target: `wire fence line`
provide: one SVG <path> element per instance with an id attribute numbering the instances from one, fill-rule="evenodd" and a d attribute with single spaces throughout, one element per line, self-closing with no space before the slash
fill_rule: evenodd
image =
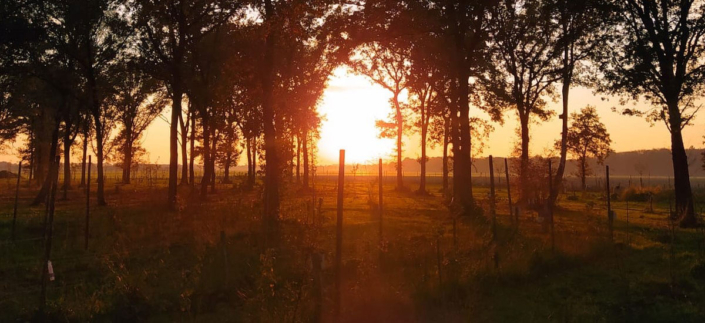
<path id="1" fill-rule="evenodd" d="M 168 250 L 170 246 L 163 243 L 157 243 L 150 245 L 140 244 L 130 245 L 128 241 L 124 247 L 131 248 L 130 250 L 90 253 L 78 255 L 65 255 L 51 259 L 59 270 L 72 267 L 80 263 L 89 263 L 104 260 L 108 257 L 125 255 L 129 257 L 131 252 L 149 253 Z M 577 230 L 571 224 L 580 222 L 568 222 L 566 218 L 557 217 L 556 226 L 569 234 L 579 234 L 584 237 L 604 237 L 604 219 L 602 215 L 594 214 L 597 220 L 593 222 L 582 222 L 583 225 L 594 226 L 595 231 Z M 370 181 L 355 182 L 356 177 L 364 177 L 359 174 L 349 177 L 345 184 L 352 184 L 351 196 L 355 197 L 366 196 L 372 191 L 372 199 L 376 199 L 376 192 L 375 185 L 370 185 Z M 27 259 L 14 262 L 8 266 L 0 267 L 0 273 L 12 269 L 20 269 L 24 266 L 29 266 L 33 264 L 41 265 L 42 259 Z M 319 193 L 328 189 L 334 193 L 337 189 L 336 182 L 320 175 L 316 188 Z M 542 225 L 533 213 L 525 212 L 521 214 L 520 221 L 526 226 L 537 227 Z M 19 293 L 36 293 L 40 289 L 31 284 L 25 285 L 12 286 L 23 291 L 12 292 L 0 295 L 10 297 Z M 385 201 L 392 202 L 399 202 L 414 203 L 414 197 L 410 195 L 394 195 L 386 194 Z M 120 207 L 133 207 L 144 206 L 144 201 L 120 202 Z M 148 217 L 142 214 L 126 212 L 122 212 L 118 216 L 127 218 L 138 217 Z M 81 285 L 81 282 L 62 282 L 62 284 L 54 287 L 55 289 Z M 33 237 L 15 241 L 15 243 L 29 243 L 43 240 L 43 238 Z M 371 208 L 362 206 L 357 206 L 344 209 L 348 211 L 362 211 L 369 212 Z M 191 258 L 191 256 L 184 254 L 177 255 L 169 254 L 165 256 L 173 260 Z M 62 221 L 63 224 L 83 224 L 83 219 L 78 219 Z M 605 203 L 598 203 L 594 205 L 595 210 L 602 211 L 607 209 Z M 502 212 L 497 216 L 505 221 L 505 225 L 509 214 Z M 232 204 L 233 200 L 216 201 L 217 205 Z M 321 210 L 328 212 L 335 211 L 335 207 L 327 206 Z M 613 206 L 612 210 L 630 211 L 635 209 L 622 208 Z M 498 205 L 506 204 L 507 199 L 497 199 Z M 488 202 L 482 195 L 479 199 L 483 204 Z M 382 178 L 386 182 L 392 182 L 395 178 Z M 669 215 L 663 212 L 654 212 L 655 215 Z M 10 242 L 2 241 L 0 245 L 9 245 Z M 500 206 L 499 210 L 509 210 L 504 208 Z M 375 221 L 370 219 L 369 224 Z M 367 177 L 379 177 L 371 175 Z M 486 249 L 491 248 L 487 244 Z M 571 228 L 576 230 L 570 232 Z"/>

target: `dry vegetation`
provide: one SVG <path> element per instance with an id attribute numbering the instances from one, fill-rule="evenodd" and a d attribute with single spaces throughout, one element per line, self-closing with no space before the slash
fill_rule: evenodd
<path id="1" fill-rule="evenodd" d="M 523 214 L 517 224 L 508 215 L 503 188 L 499 190 L 497 244 L 493 243 L 489 219 L 459 218 L 454 240 L 452 216 L 435 184 L 431 182 L 432 197 L 394 191 L 391 176 L 385 188 L 384 243 L 379 243 L 376 177 L 349 176 L 345 188 L 342 305 L 343 321 L 402 322 L 425 321 L 445 322 L 484 321 L 700 321 L 704 320 L 705 234 L 699 229 L 686 230 L 671 226 L 663 213 L 669 204 L 656 200 L 656 213 L 644 213 L 648 203 L 630 202 L 628 223 L 625 202 L 612 203 L 617 212 L 615 243 L 610 243 L 602 195 L 593 192 L 568 199 L 562 195 L 556 215 L 554 252 L 548 228 L 533 213 Z M 175 321 L 310 322 L 315 316 L 315 276 L 311 264 L 311 254 L 324 254 L 322 278 L 322 320 L 333 321 L 333 260 L 335 252 L 336 181 L 331 177 L 318 177 L 315 192 L 302 192 L 295 183 L 286 186 L 279 240 L 266 250 L 261 240 L 261 187 L 249 192 L 238 191 L 238 185 L 221 185 L 205 204 L 197 198 L 183 199 L 179 212 L 169 213 L 161 203 L 166 183 L 149 187 L 143 183 L 110 187 L 107 207 L 93 207 L 91 217 L 90 249 L 83 250 L 84 196 L 80 190 L 69 191 L 69 201 L 57 201 L 52 261 L 57 280 L 49 282 L 49 311 L 54 321 Z M 3 183 L 0 228 L 0 321 L 31 320 L 36 313 L 40 289 L 44 206 L 28 207 L 33 192 L 21 191 L 17 243 L 10 242 L 12 182 Z M 488 211 L 488 188 L 478 187 L 474 193 Z M 322 198 L 321 217 L 313 215 L 312 201 Z M 191 188 L 183 187 L 180 194 L 187 196 Z"/>

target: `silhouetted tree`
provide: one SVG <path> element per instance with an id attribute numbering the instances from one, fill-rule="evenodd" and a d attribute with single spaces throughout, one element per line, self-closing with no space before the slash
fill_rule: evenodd
<path id="1" fill-rule="evenodd" d="M 414 112 L 416 116 L 415 125 L 420 133 L 421 140 L 420 144 L 421 150 L 421 154 L 419 161 L 421 167 L 419 188 L 417 193 L 426 194 L 426 165 L 428 160 L 427 153 L 427 146 L 429 135 L 429 128 L 434 117 L 440 116 L 441 121 L 448 107 L 448 102 L 439 96 L 437 89 L 445 90 L 448 83 L 441 69 L 444 65 L 439 62 L 442 57 L 437 56 L 435 51 L 428 51 L 428 46 L 438 46 L 438 39 L 430 37 L 418 38 L 414 45 L 410 56 L 411 62 L 411 71 L 408 84 L 410 96 L 408 105 L 410 110 Z"/>
<path id="2" fill-rule="evenodd" d="M 566 140 L 567 151 L 577 159 L 578 167 L 577 173 L 581 180 L 581 187 L 584 191 L 586 187 L 586 177 L 590 175 L 592 171 L 588 163 L 588 158 L 595 158 L 600 165 L 603 164 L 604 159 L 609 155 L 611 142 L 610 136 L 607 132 L 605 125 L 601 122 L 595 108 L 588 105 L 578 113 L 572 113 L 571 116 L 572 121 Z M 555 145 L 558 149 L 561 145 L 562 141 L 557 141 Z"/>
<path id="3" fill-rule="evenodd" d="M 476 78 L 485 72 L 487 65 L 487 47 L 490 36 L 489 32 L 491 27 L 490 13 L 497 5 L 497 1 L 489 0 L 479 0 L 477 1 L 443 1 L 440 7 L 442 24 L 448 24 L 443 27 L 446 33 L 450 50 L 451 77 L 453 81 L 452 99 L 455 103 L 451 109 L 451 140 L 453 147 L 453 193 L 454 201 L 462 206 L 467 214 L 479 214 L 482 210 L 477 205 L 472 194 L 472 178 L 471 174 L 472 160 L 472 140 L 469 109 L 471 92 L 470 77 Z"/>
<path id="4" fill-rule="evenodd" d="M 540 0 L 518 1 L 511 1 L 502 1 L 495 14 L 493 37 L 493 56 L 497 73 L 489 86 L 492 92 L 511 106 L 515 110 L 520 123 L 520 171 L 521 203 L 525 201 L 530 190 L 528 176 L 530 159 L 529 144 L 530 138 L 529 125 L 534 117 L 542 121 L 550 119 L 554 112 L 546 108 L 545 96 L 553 95 L 554 84 L 560 77 L 556 72 L 556 51 L 553 47 L 556 41 L 556 29 Z"/>
<path id="5" fill-rule="evenodd" d="M 396 160 L 397 180 L 397 189 L 401 190 L 404 188 L 402 162 L 402 139 L 404 132 L 404 112 L 399 96 L 407 87 L 411 71 L 409 59 L 410 55 L 409 43 L 398 42 L 374 42 L 363 45 L 357 50 L 351 59 L 351 67 L 357 73 L 367 76 L 371 81 L 392 93 L 391 104 L 394 111 L 392 115 L 392 122 L 378 121 L 377 125 L 381 130 L 381 137 L 388 138 L 396 138 L 396 148 L 397 156 Z"/>
<path id="6" fill-rule="evenodd" d="M 161 112 L 166 102 L 166 96 L 160 83 L 132 66 L 128 65 L 118 75 L 121 83 L 116 84 L 115 93 L 110 99 L 110 103 L 116 107 L 116 120 L 121 128 L 116 138 L 114 146 L 118 148 L 121 156 L 119 165 L 122 169 L 122 180 L 123 184 L 129 184 L 131 179 L 131 171 L 133 163 L 133 157 L 139 148 L 139 142 L 144 131 Z"/>
<path id="7" fill-rule="evenodd" d="M 138 0 L 130 3 L 134 17 L 133 22 L 139 33 L 140 40 L 139 44 L 140 56 L 143 60 L 143 67 L 146 71 L 166 83 L 172 103 L 171 111 L 169 140 L 170 144 L 169 172 L 168 204 L 173 210 L 176 206 L 178 166 L 178 141 L 179 119 L 182 113 L 182 104 L 183 96 L 186 91 L 184 83 L 189 55 L 189 44 L 197 43 L 202 37 L 210 33 L 216 28 L 228 22 L 242 4 L 240 1 L 215 0 L 202 1 L 192 0 Z"/>
<path id="8" fill-rule="evenodd" d="M 567 156 L 567 145 L 570 88 L 575 84 L 581 84 L 584 78 L 585 66 L 589 59 L 594 57 L 599 48 L 607 44 L 610 36 L 609 26 L 612 22 L 612 17 L 615 13 L 607 4 L 605 0 L 589 0 L 581 1 L 559 0 L 547 0 L 549 9 L 552 13 L 554 23 L 558 26 L 558 39 L 555 46 L 558 56 L 561 86 L 562 112 L 560 116 L 562 123 L 559 163 L 553 181 L 552 191 L 550 193 L 548 203 L 554 205 L 562 186 Z"/>
<path id="9" fill-rule="evenodd" d="M 609 46 L 613 51 L 606 53 L 603 68 L 605 84 L 601 89 L 608 93 L 625 95 L 633 99 L 643 98 L 653 103 L 653 108 L 645 110 L 633 109 L 624 109 L 624 114 L 645 116 L 649 122 L 663 121 L 671 134 L 671 147 L 676 197 L 675 212 L 680 218 L 680 225 L 686 227 L 696 226 L 697 221 L 694 210 L 687 155 L 684 146 L 682 134 L 683 128 L 690 124 L 698 109 L 695 99 L 701 97 L 705 81 L 705 3 L 697 0 L 672 1 L 668 0 L 623 0 L 613 2 L 623 20 L 613 30 L 618 39 Z"/>

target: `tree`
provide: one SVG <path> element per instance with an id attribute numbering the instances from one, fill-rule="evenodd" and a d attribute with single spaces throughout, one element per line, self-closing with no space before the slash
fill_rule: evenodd
<path id="1" fill-rule="evenodd" d="M 63 121 L 62 135 L 64 164 L 63 193 L 62 199 L 67 200 L 68 198 L 68 190 L 70 189 L 71 175 L 71 167 L 68 166 L 71 164 L 71 150 L 76 138 L 80 133 L 83 127 L 87 127 L 90 120 L 81 106 L 78 100 L 73 99 L 70 104 L 67 105 L 65 109 L 63 109 L 61 117 Z"/>
<path id="2" fill-rule="evenodd" d="M 184 118 L 184 110 L 179 117 L 179 134 L 181 138 L 179 142 L 181 146 L 182 168 L 181 185 L 189 185 L 189 159 L 187 151 L 188 147 L 189 133 L 189 129 L 191 124 L 194 120 L 193 116 L 194 114 L 190 106 L 185 112 L 186 116 Z"/>
<path id="3" fill-rule="evenodd" d="M 199 118 L 202 131 L 202 149 L 201 154 L 204 164 L 204 170 L 201 182 L 201 197 L 206 198 L 208 185 L 215 187 L 213 180 L 215 175 L 216 149 L 219 136 L 229 125 L 226 116 L 230 114 L 233 108 L 233 91 L 237 73 L 237 63 L 242 61 L 233 59 L 238 57 L 238 45 L 235 35 L 237 29 L 232 26 L 226 25 L 214 29 L 212 33 L 203 37 L 189 48 L 192 58 L 191 69 L 185 82 L 190 104 L 195 117 Z"/>
<path id="4" fill-rule="evenodd" d="M 0 146 L 4 144 L 7 141 L 14 140 L 22 127 L 23 124 L 21 116 L 21 111 L 17 105 L 13 104 L 13 97 L 15 90 L 17 80 L 13 79 L 12 77 L 0 76 Z"/>
<path id="5" fill-rule="evenodd" d="M 16 0 L 14 1 L 3 1 L 0 5 L 0 146 L 7 141 L 14 140 L 27 120 L 23 118 L 22 108 L 14 103 L 13 97 L 20 88 L 23 78 L 20 66 L 33 49 L 32 45 L 36 43 L 43 34 L 34 21 L 29 13 L 34 7 L 28 5 L 27 1 Z"/>
<path id="6" fill-rule="evenodd" d="M 216 153 L 216 161 L 224 170 L 224 174 L 223 183 L 227 184 L 231 184 L 232 182 L 230 178 L 230 168 L 237 165 L 241 152 L 239 135 L 236 128 L 237 123 L 233 120 L 235 116 L 231 111 L 227 111 L 225 118 L 226 121 L 223 130 L 221 134 L 223 138 L 222 143 Z"/>
<path id="7" fill-rule="evenodd" d="M 276 229 L 280 210 L 280 187 L 284 164 L 287 160 L 286 149 L 290 149 L 292 141 L 291 134 L 294 134 L 291 127 L 286 127 L 290 124 L 292 104 L 280 104 L 278 95 L 282 89 L 293 88 L 288 85 L 293 81 L 291 77 L 297 75 L 296 71 L 288 69 L 286 61 L 295 62 L 288 54 L 297 54 L 288 52 L 293 41 L 299 46 L 332 49 L 328 46 L 335 40 L 341 38 L 340 33 L 320 32 L 328 29 L 331 21 L 343 11 L 343 6 L 327 1 L 307 1 L 303 0 L 286 2 L 265 0 L 259 8 L 261 12 L 264 44 L 262 51 L 261 64 L 258 72 L 261 88 L 261 112 L 265 159 L 266 157 L 264 185 L 264 212 L 263 221 L 268 238 Z"/>
<path id="8" fill-rule="evenodd" d="M 275 27 L 277 22 L 275 8 L 271 0 L 264 0 L 264 9 L 263 15 L 267 32 L 265 37 L 264 56 L 263 60 L 261 84 L 262 92 L 262 118 L 263 124 L 264 146 L 266 156 L 265 175 L 264 198 L 264 210 L 263 219 L 265 230 L 265 236 L 269 239 L 274 231 L 279 218 L 280 204 L 279 194 L 280 180 L 280 165 L 279 154 L 277 144 L 277 132 L 275 127 L 274 86 L 275 82 L 274 77 L 275 68 L 276 42 L 281 30 Z"/>
<path id="9" fill-rule="evenodd" d="M 104 147 L 109 138 L 109 131 L 112 127 L 113 118 L 107 113 L 108 107 L 104 104 L 111 86 L 112 68 L 118 60 L 127 39 L 127 30 L 120 22 L 119 10 L 114 0 L 102 0 L 98 1 L 86 0 L 77 2 L 71 1 L 65 4 L 65 31 L 69 39 L 69 46 L 76 45 L 67 49 L 79 67 L 85 80 L 86 104 L 91 115 L 95 126 L 97 169 L 97 192 L 96 196 L 99 205 L 105 205 L 104 184 L 104 168 L 105 152 Z"/>
<path id="10" fill-rule="evenodd" d="M 421 166 L 420 181 L 418 194 L 426 194 L 426 165 L 428 160 L 427 153 L 427 146 L 430 135 L 429 130 L 434 119 L 443 120 L 449 104 L 439 92 L 447 89 L 448 82 L 442 69 L 444 65 L 440 62 L 445 58 L 434 51 L 429 51 L 428 47 L 439 46 L 440 38 L 428 36 L 417 38 L 412 49 L 410 58 L 411 62 L 411 71 L 409 79 L 409 88 L 410 96 L 408 104 L 410 110 L 415 113 L 416 119 L 414 123 L 421 135 L 421 154 L 419 161 Z M 447 157 L 447 144 L 444 153 Z"/>
<path id="11" fill-rule="evenodd" d="M 669 0 L 621 0 L 611 2 L 621 14 L 622 20 L 614 29 L 616 40 L 608 47 L 613 50 L 606 53 L 603 68 L 604 77 L 602 91 L 611 94 L 623 95 L 634 100 L 644 98 L 653 104 L 652 108 L 644 110 L 629 108 L 622 110 L 627 115 L 644 116 L 650 122 L 663 121 L 670 133 L 672 158 L 675 184 L 675 214 L 680 217 L 680 226 L 691 227 L 697 224 L 694 208 L 689 173 L 688 160 L 683 141 L 682 130 L 691 123 L 699 107 L 694 101 L 702 95 L 705 84 L 705 3 L 698 0 L 673 1 Z"/>
<path id="12" fill-rule="evenodd" d="M 442 21 L 447 21 L 446 34 L 448 38 L 447 43 L 451 49 L 450 60 L 450 75 L 453 82 L 452 97 L 455 104 L 451 106 L 451 140 L 453 147 L 453 192 L 454 200 L 462 206 L 467 214 L 474 214 L 481 213 L 482 209 L 477 206 L 472 194 L 472 178 L 471 174 L 472 160 L 472 139 L 469 109 L 471 91 L 470 78 L 476 78 L 483 74 L 487 67 L 487 47 L 489 39 L 489 31 L 491 27 L 489 13 L 497 6 L 497 1 L 489 0 L 477 1 L 443 1 Z"/>
<path id="13" fill-rule="evenodd" d="M 514 1 L 504 1 L 498 6 L 494 22 L 493 58 L 496 63 L 494 71 L 486 85 L 495 97 L 507 103 L 515 110 L 520 123 L 520 173 L 521 203 L 525 203 L 530 192 L 529 181 L 530 147 L 529 143 L 530 139 L 529 126 L 532 119 L 546 121 L 551 118 L 554 112 L 546 108 L 545 97 L 553 94 L 555 81 L 559 79 L 555 66 L 556 52 L 553 47 L 556 40 L 554 27 L 540 0 Z"/>
<path id="14" fill-rule="evenodd" d="M 595 108 L 591 106 L 587 106 L 578 113 L 571 113 L 572 124 L 568 130 L 568 135 L 565 142 L 569 153 L 577 159 L 578 167 L 578 174 L 581 180 L 581 186 L 584 191 L 586 188 L 586 177 L 590 175 L 592 171 L 588 163 L 588 158 L 595 158 L 601 166 L 610 152 L 610 146 L 612 142 L 610 136 L 607 132 L 605 125 L 601 122 L 599 117 Z M 560 149 L 563 141 L 557 141 L 555 146 Z"/>
<path id="15" fill-rule="evenodd" d="M 54 0 L 42 2 L 39 10 L 43 16 L 46 35 L 44 52 L 35 59 L 40 62 L 44 62 L 45 70 L 53 69 L 57 70 L 57 74 L 47 73 L 45 80 L 62 93 L 62 112 L 56 116 L 63 116 L 64 128 L 71 131 L 73 122 L 67 116 L 74 115 L 70 110 L 79 105 L 87 110 L 90 115 L 95 127 L 97 162 L 97 197 L 99 205 L 105 205 L 103 167 L 106 153 L 104 147 L 108 138 L 106 131 L 112 127 L 104 122 L 111 122 L 110 116 L 105 115 L 109 108 L 104 103 L 112 89 L 111 70 L 123 52 L 127 38 L 127 30 L 123 24 L 118 2 L 113 0 L 78 1 Z M 49 188 L 45 184 L 35 200 L 41 201 Z"/>
<path id="16" fill-rule="evenodd" d="M 43 180 L 43 185 L 35 199 L 34 204 L 44 201 L 49 189 L 50 179 L 44 176 L 46 168 L 51 173 L 58 170 L 53 157 L 57 154 L 60 125 L 64 123 L 64 148 L 65 160 L 69 160 L 71 144 L 75 138 L 77 118 L 79 111 L 88 111 L 97 124 L 95 116 L 101 114 L 102 97 L 106 91 L 104 73 L 119 50 L 120 28 L 116 21 L 111 1 L 92 1 L 88 2 L 55 0 L 42 2 L 27 2 L 27 6 L 32 8 L 32 19 L 42 30 L 42 36 L 35 44 L 36 48 L 24 60 L 28 75 L 44 84 L 35 83 L 35 89 L 45 88 L 45 93 L 33 96 L 30 100 L 36 102 L 42 101 L 40 97 L 55 93 L 56 102 L 50 110 L 40 109 L 29 136 L 32 140 L 32 157 L 37 156 L 37 164 L 34 168 L 39 180 Z M 102 152 L 99 156 L 98 198 L 99 204 L 105 204 L 102 186 Z M 98 30 L 106 33 L 98 36 Z"/>
<path id="17" fill-rule="evenodd" d="M 402 164 L 402 139 L 404 132 L 404 125 L 403 106 L 400 102 L 399 96 L 407 87 L 411 72 L 409 58 L 409 44 L 398 41 L 385 43 L 373 42 L 360 47 L 352 58 L 350 65 L 355 72 L 366 76 L 374 83 L 391 92 L 392 96 L 390 102 L 394 111 L 391 117 L 392 122 L 378 120 L 377 125 L 381 130 L 381 137 L 388 138 L 396 138 L 397 165 L 397 189 L 401 191 L 404 187 Z"/>
<path id="18" fill-rule="evenodd" d="M 426 48 L 444 59 L 438 65 L 443 67 L 443 74 L 449 82 L 448 100 L 451 104 L 449 108 L 448 142 L 452 142 L 453 158 L 453 202 L 460 206 L 464 214 L 481 214 L 482 210 L 477 205 L 472 194 L 472 180 L 471 176 L 472 160 L 472 148 L 470 119 L 471 77 L 477 78 L 484 74 L 488 67 L 487 52 L 490 33 L 490 14 L 499 2 L 492 0 L 462 1 L 377 1 L 365 1 L 364 9 L 353 15 L 351 20 L 360 21 L 367 26 L 358 30 L 354 29 L 349 33 L 351 39 L 358 44 L 378 41 L 384 43 L 399 39 L 410 38 L 420 35 L 433 34 L 439 36 L 438 46 Z"/>
<path id="19" fill-rule="evenodd" d="M 643 176 L 648 170 L 648 165 L 645 164 L 640 161 L 634 164 L 634 168 L 638 175 L 639 175 L 640 187 L 643 187 Z"/>
<path id="20" fill-rule="evenodd" d="M 169 184 L 167 198 L 169 208 L 176 209 L 178 165 L 178 141 L 179 119 L 182 114 L 182 104 L 183 96 L 186 90 L 184 84 L 189 56 L 188 46 L 198 42 L 201 38 L 210 33 L 217 27 L 227 22 L 243 4 L 239 1 L 217 0 L 202 1 L 190 0 L 174 0 L 170 1 L 152 0 L 139 0 L 130 3 L 134 15 L 133 24 L 139 31 L 139 49 L 143 67 L 146 71 L 166 84 L 172 104 L 171 108 L 169 140 L 170 144 L 169 169 Z"/>
<path id="21" fill-rule="evenodd" d="M 139 142 L 144 131 L 161 112 L 166 102 L 166 96 L 163 88 L 159 82 L 129 65 L 124 67 L 118 77 L 120 81 L 116 86 L 115 94 L 109 99 L 116 108 L 116 119 L 121 127 L 120 131 L 114 141 L 121 154 L 122 182 L 129 185 L 131 178 L 131 171 L 133 163 L 133 157 L 139 149 Z"/>
<path id="22" fill-rule="evenodd" d="M 563 179 L 567 157 L 567 146 L 569 103 L 569 96 L 572 85 L 583 83 L 584 66 L 590 58 L 594 57 L 601 47 L 605 45 L 610 36 L 607 28 L 612 21 L 612 16 L 616 13 L 602 0 L 587 0 L 581 1 L 559 0 L 547 0 L 554 22 L 558 27 L 558 40 L 555 47 L 557 52 L 561 85 L 562 112 L 560 116 L 562 123 L 560 154 L 559 163 L 553 180 L 553 184 L 548 201 L 549 205 L 554 205 L 563 184 Z"/>
<path id="23" fill-rule="evenodd" d="M 445 83 L 433 89 L 437 94 L 436 99 L 438 106 L 438 110 L 436 114 L 432 116 L 429 132 L 430 142 L 432 148 L 436 145 L 442 145 L 442 186 L 441 190 L 444 194 L 448 193 L 449 187 L 450 157 L 448 148 L 451 143 L 451 107 L 453 104 L 450 100 L 448 93 L 450 87 L 450 83 L 447 79 Z"/>

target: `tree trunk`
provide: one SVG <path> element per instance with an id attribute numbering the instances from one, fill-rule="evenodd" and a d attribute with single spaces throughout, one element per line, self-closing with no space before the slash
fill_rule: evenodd
<path id="1" fill-rule="evenodd" d="M 129 139 L 126 145 L 123 166 L 123 184 L 130 184 L 131 180 L 131 170 L 133 155 L 133 147 L 132 136 L 128 135 Z"/>
<path id="2" fill-rule="evenodd" d="M 581 186 L 583 193 L 586 189 L 586 178 L 587 164 L 587 160 L 585 156 L 579 158 L 580 168 L 581 184 Z"/>
<path id="3" fill-rule="evenodd" d="M 256 180 L 257 171 L 258 155 L 257 157 L 258 152 L 257 143 L 257 137 L 253 138 L 253 148 L 252 146 L 253 154 L 253 164 L 252 183 L 254 184 Z"/>
<path id="4" fill-rule="evenodd" d="M 471 169 L 472 165 L 469 117 L 469 84 L 466 43 L 466 27 L 465 12 L 468 3 L 460 2 L 460 13 L 452 6 L 450 13 L 452 20 L 452 34 L 454 38 L 454 47 L 453 57 L 456 73 L 454 81 L 457 88 L 454 94 L 454 104 L 451 110 L 452 124 L 453 162 L 453 197 L 464 209 L 467 214 L 473 213 L 477 208 L 472 193 L 472 180 Z"/>
<path id="5" fill-rule="evenodd" d="M 266 161 L 265 174 L 264 201 L 264 217 L 265 236 L 267 240 L 273 239 L 280 212 L 280 201 L 279 194 L 280 179 L 276 128 L 274 124 L 275 120 L 274 106 L 273 101 L 275 42 L 276 30 L 277 26 L 271 25 L 268 33 L 266 37 L 263 70 L 263 100 L 262 105 L 263 113 L 262 117 L 264 122 L 263 127 L 264 133 Z M 274 16 L 272 1 L 270 0 L 265 0 L 265 20 L 269 23 Z"/>
<path id="6" fill-rule="evenodd" d="M 104 135 L 102 127 L 102 122 L 100 119 L 100 109 L 99 106 L 97 111 L 94 107 L 93 115 L 96 131 L 97 163 L 97 194 L 96 194 L 98 205 L 103 206 L 107 204 L 105 200 L 104 191 L 104 171 L 103 167 L 104 159 L 104 146 L 103 148 Z"/>
<path id="7" fill-rule="evenodd" d="M 189 115 L 185 123 L 183 119 L 183 114 L 180 114 L 179 117 L 181 129 L 181 137 L 182 165 L 181 180 L 180 185 L 188 185 L 189 174 L 188 171 L 188 157 L 187 153 L 188 145 L 188 135 L 189 121 L 191 123 L 190 112 L 189 110 Z"/>
<path id="8" fill-rule="evenodd" d="M 676 104 L 669 104 L 669 109 L 671 113 L 671 129 L 672 159 L 674 174 L 675 196 L 675 210 L 676 214 L 680 219 L 680 227 L 693 227 L 697 225 L 697 220 L 695 216 L 693 201 L 692 190 L 690 182 L 688 159 L 684 146 L 681 129 L 681 120 L 679 107 L 676 100 Z"/>
<path id="9" fill-rule="evenodd" d="M 210 165 L 211 171 L 211 178 L 210 182 L 211 186 L 211 193 L 215 193 L 216 187 L 216 167 L 217 147 L 218 135 L 216 130 L 215 127 L 210 127 L 213 128 L 211 155 L 211 161 Z"/>
<path id="10" fill-rule="evenodd" d="M 123 152 L 123 171 L 122 180 L 123 184 L 130 184 L 131 178 L 131 167 L 133 151 L 132 150 L 133 146 L 133 142 L 132 131 L 129 130 L 131 126 L 126 133 L 125 144 Z"/>
<path id="11" fill-rule="evenodd" d="M 450 121 L 449 117 L 445 117 L 444 120 L 443 149 L 442 166 L 443 178 L 443 182 L 442 187 L 444 194 L 448 192 L 449 177 L 449 173 L 448 160 L 449 162 L 448 154 L 448 150 L 450 131 Z"/>
<path id="12" fill-rule="evenodd" d="M 63 194 L 63 199 L 66 200 L 68 199 L 68 191 L 70 188 L 71 177 L 70 160 L 70 154 L 72 141 L 70 137 L 71 137 L 70 130 L 70 123 L 66 121 L 65 122 L 66 127 L 63 140 L 64 148 L 64 171 Z"/>
<path id="13" fill-rule="evenodd" d="M 49 194 L 49 187 L 50 189 L 52 179 L 51 176 L 44 176 L 42 186 L 39 191 L 32 204 L 33 205 L 37 205 L 45 201 L 47 194 Z M 58 148 L 59 128 L 59 123 L 55 121 L 54 126 L 52 131 L 50 144 L 49 157 L 56 156 Z M 49 173 L 51 173 L 51 170 L 54 165 L 56 158 L 48 158 L 49 164 Z M 55 166 L 58 167 L 58 165 Z"/>
<path id="14" fill-rule="evenodd" d="M 178 165 L 178 127 L 179 117 L 182 112 L 182 103 L 183 93 L 181 89 L 181 79 L 177 72 L 172 83 L 172 108 L 169 138 L 170 145 L 169 168 L 168 205 L 171 210 L 176 210 L 177 206 L 177 187 Z"/>
<path id="15" fill-rule="evenodd" d="M 247 183 L 248 187 L 252 187 L 253 183 L 252 179 L 253 177 L 253 168 L 252 147 L 252 138 L 246 138 L 247 162 L 248 169 L 247 178 Z"/>
<path id="16" fill-rule="evenodd" d="M 81 177 L 79 187 L 84 187 L 86 183 L 86 164 L 87 160 L 88 136 L 88 125 L 85 125 L 86 129 L 86 130 L 83 131 L 83 149 L 82 153 L 81 172 Z"/>
<path id="17" fill-rule="evenodd" d="M 422 194 L 426 193 L 426 166 L 427 162 L 426 151 L 427 135 L 428 123 L 426 120 L 426 114 L 425 107 L 422 102 L 421 111 L 421 159 L 420 163 L 421 171 L 420 176 L 419 193 Z"/>
<path id="18" fill-rule="evenodd" d="M 460 114 L 456 117 L 454 112 L 455 121 L 453 129 L 454 135 L 452 140 L 453 144 L 453 178 L 454 196 L 465 208 L 467 212 L 476 208 L 472 194 L 472 180 L 471 169 L 472 165 L 471 156 L 470 137 L 469 114 L 469 104 L 468 99 L 469 89 L 466 72 L 458 71 L 462 75 L 457 81 L 459 82 L 457 98 L 457 108 Z"/>
<path id="19" fill-rule="evenodd" d="M 194 113 L 190 111 L 191 115 L 191 121 L 190 142 L 189 165 L 189 184 L 193 186 L 195 182 L 195 175 L 194 171 L 195 155 L 194 153 L 195 149 L 195 141 L 196 119 Z"/>
<path id="20" fill-rule="evenodd" d="M 569 91 L 570 93 L 571 78 L 570 73 L 566 70 L 563 74 L 562 97 L 562 124 L 561 143 L 559 164 L 555 175 L 553 185 L 549 197 L 549 206 L 553 207 L 555 204 L 563 183 L 563 179 L 567 158 L 567 145 L 568 123 L 569 116 L 568 113 Z M 566 52 L 564 55 L 569 55 Z M 568 67 L 563 67 L 567 70 Z M 567 60 L 567 57 L 563 58 Z"/>
<path id="21" fill-rule="evenodd" d="M 210 170 L 211 172 L 210 163 L 211 155 L 210 151 L 211 147 L 210 140 L 210 130 L 208 118 L 204 116 L 202 119 L 203 137 L 203 174 L 201 182 L 200 197 L 205 198 L 207 194 L 208 185 L 210 181 L 211 177 Z"/>
<path id="22" fill-rule="evenodd" d="M 395 116 L 396 120 L 397 132 L 397 140 L 396 144 L 397 148 L 397 190 L 402 190 L 404 187 L 403 178 L 402 155 L 402 148 L 403 126 L 403 117 L 401 113 L 401 108 L 398 99 L 398 93 L 395 93 L 393 99 L 396 114 Z"/>
<path id="23" fill-rule="evenodd" d="M 521 186 L 520 203 L 524 206 L 530 193 L 529 178 L 529 173 L 528 175 L 530 158 L 529 151 L 529 127 L 528 123 L 529 119 L 528 114 L 520 113 L 521 133 L 521 145 L 520 168 L 520 188 Z"/>
<path id="24" fill-rule="evenodd" d="M 30 184 L 31 182 L 34 178 L 33 179 L 34 163 L 35 150 L 34 147 L 34 142 L 33 131 L 30 137 L 30 142 L 29 147 L 30 151 L 29 170 L 29 180 Z"/>
<path id="25" fill-rule="evenodd" d="M 229 171 L 231 163 L 231 157 L 232 157 L 231 153 L 228 153 L 225 160 L 224 165 L 224 176 L 223 183 L 230 184 L 231 182 L 229 174 Z"/>
<path id="26" fill-rule="evenodd" d="M 301 150 L 301 136 L 299 136 L 298 138 L 297 136 L 297 141 L 296 160 L 296 182 L 299 183 L 301 182 L 300 178 L 300 174 Z"/>
<path id="27" fill-rule="evenodd" d="M 55 155 L 55 149 L 54 151 L 54 155 L 52 155 L 53 132 L 58 125 L 54 116 L 46 109 L 42 109 L 36 127 L 37 132 L 34 132 L 33 142 L 34 160 L 34 174 L 33 174 L 36 184 L 44 183 L 51 164 Z"/>
<path id="28" fill-rule="evenodd" d="M 305 130 L 303 136 L 304 139 L 302 144 L 303 146 L 303 162 L 304 166 L 303 175 L 303 187 L 306 189 L 310 188 L 309 187 L 309 182 L 310 172 L 309 161 L 308 138 L 308 130 Z"/>

